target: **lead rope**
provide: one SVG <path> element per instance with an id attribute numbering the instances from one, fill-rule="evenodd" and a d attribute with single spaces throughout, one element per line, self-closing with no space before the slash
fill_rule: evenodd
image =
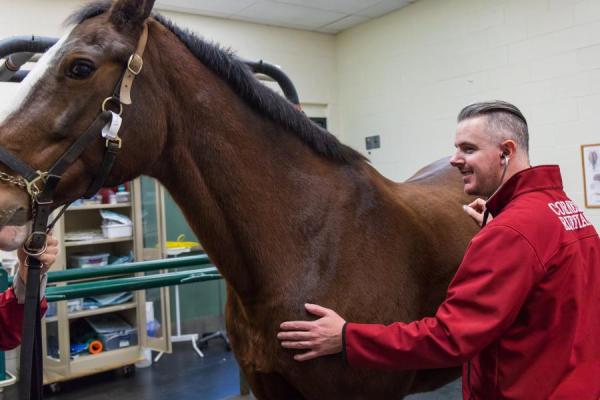
<path id="1" fill-rule="evenodd" d="M 54 218 L 48 225 L 46 232 L 48 233 L 53 229 L 55 225 L 58 221 L 64 214 L 67 209 L 73 202 L 74 201 L 71 201 L 63 206 L 56 216 Z"/>

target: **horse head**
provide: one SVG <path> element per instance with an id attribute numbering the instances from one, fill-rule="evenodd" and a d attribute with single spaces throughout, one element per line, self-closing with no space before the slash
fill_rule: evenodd
<path id="1" fill-rule="evenodd" d="M 32 218 L 32 203 L 47 184 L 47 173 L 59 164 L 61 168 L 56 168 L 60 176 L 54 195 L 54 206 L 65 204 L 86 194 L 101 171 L 109 143 L 118 153 L 111 172 L 106 177 L 106 185 L 115 185 L 139 175 L 143 164 L 159 156 L 161 139 L 164 127 L 152 126 L 139 105 L 156 102 L 148 72 L 139 77 L 131 106 L 121 95 L 123 85 L 131 85 L 131 79 L 126 79 L 128 70 L 134 78 L 142 67 L 143 59 L 135 56 L 151 11 L 154 1 L 119 0 L 113 4 L 109 1 L 94 3 L 73 14 L 67 21 L 72 28 L 50 49 L 46 52 L 21 84 L 16 98 L 0 118 L 0 145 L 8 156 L 2 158 L 0 166 L 0 225 L 22 225 Z M 119 138 L 102 138 L 100 129 L 108 123 L 118 121 L 116 115 L 121 114 L 123 127 L 117 134 L 126 134 L 127 139 L 121 142 Z M 79 140 L 90 128 L 95 131 L 87 141 Z"/>

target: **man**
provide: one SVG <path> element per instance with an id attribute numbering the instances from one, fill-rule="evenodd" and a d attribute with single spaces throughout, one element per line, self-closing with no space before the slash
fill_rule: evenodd
<path id="1" fill-rule="evenodd" d="M 0 294 L 0 351 L 13 349 L 20 344 L 21 340 L 22 323 L 24 314 L 25 284 L 27 281 L 27 274 L 26 255 L 21 247 L 17 253 L 19 261 L 19 265 L 18 272 L 13 281 L 13 286 Z M 28 227 L 5 226 L 0 228 L 0 249 L 7 251 L 15 250 L 24 240 L 27 233 Z M 43 266 L 42 270 L 41 293 L 45 292 L 46 272 L 55 261 L 58 253 L 58 241 L 49 234 L 47 241 L 47 247 L 43 254 L 38 257 Z M 47 306 L 45 297 L 41 304 L 42 313 L 45 313 Z"/>
<path id="2" fill-rule="evenodd" d="M 304 350 L 293 357 L 302 361 L 329 354 L 343 352 L 348 363 L 353 366 L 394 369 L 439 368 L 463 365 L 463 395 L 465 399 L 600 399 L 600 254 L 600 238 L 583 212 L 564 194 L 558 166 L 529 167 L 527 121 L 516 107 L 505 102 L 495 101 L 469 105 L 459 113 L 455 144 L 456 151 L 450 162 L 462 173 L 465 193 L 489 197 L 487 201 L 477 200 L 464 209 L 484 226 L 471 242 L 442 303 L 434 316 L 409 323 L 396 323 L 389 325 L 347 323 L 332 310 L 307 303 L 307 311 L 320 317 L 315 321 L 291 321 L 282 323 L 278 337 L 284 348 Z"/>

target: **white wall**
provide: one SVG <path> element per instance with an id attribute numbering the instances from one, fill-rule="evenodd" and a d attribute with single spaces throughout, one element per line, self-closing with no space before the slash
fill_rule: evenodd
<path id="1" fill-rule="evenodd" d="M 421 0 L 386 16 L 346 31 L 336 37 L 339 121 L 342 140 L 364 151 L 364 136 L 381 134 L 382 148 L 371 152 L 371 161 L 384 175 L 400 181 L 409 177 L 418 167 L 452 152 L 457 113 L 463 106 L 476 101 L 500 99 L 514 103 L 523 111 L 530 125 L 530 153 L 533 164 L 559 164 L 562 170 L 565 189 L 580 206 L 584 205 L 580 144 L 600 143 L 600 0 Z M 600 229 L 600 209 L 588 209 L 587 213 Z"/>

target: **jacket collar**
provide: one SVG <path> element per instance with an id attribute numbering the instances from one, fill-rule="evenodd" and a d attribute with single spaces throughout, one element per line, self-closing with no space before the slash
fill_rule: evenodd
<path id="1" fill-rule="evenodd" d="M 525 169 L 517 173 L 504 183 L 497 193 L 490 197 L 486 203 L 486 207 L 494 217 L 499 214 L 508 203 L 518 196 L 528 192 L 545 190 L 549 189 L 562 190 L 563 186 L 559 165 L 543 165 Z"/>

